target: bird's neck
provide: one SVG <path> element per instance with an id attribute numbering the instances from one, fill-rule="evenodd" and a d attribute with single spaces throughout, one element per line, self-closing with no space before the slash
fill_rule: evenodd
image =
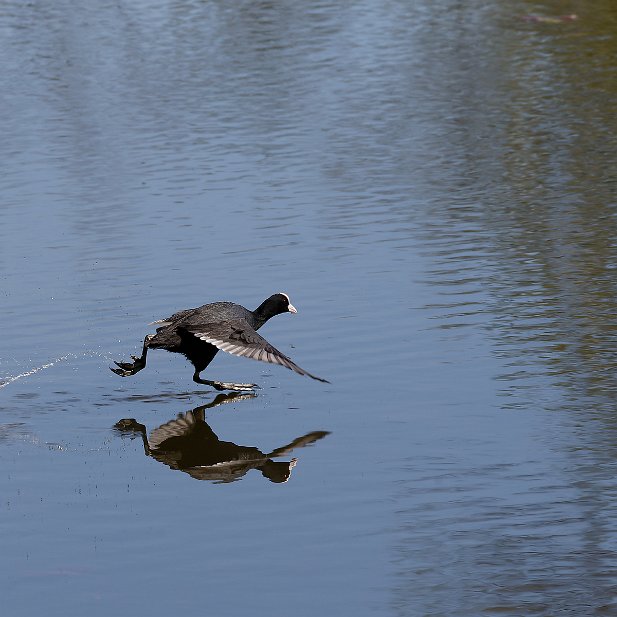
<path id="1" fill-rule="evenodd" d="M 256 330 L 265 324 L 274 315 L 268 305 L 267 301 L 265 301 L 253 312 L 255 320 L 255 328 Z"/>

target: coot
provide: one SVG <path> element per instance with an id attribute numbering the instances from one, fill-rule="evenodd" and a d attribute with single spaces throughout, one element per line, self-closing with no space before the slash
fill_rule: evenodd
<path id="1" fill-rule="evenodd" d="M 195 368 L 193 381 L 211 386 L 218 390 L 251 390 L 258 386 L 251 384 L 223 382 L 201 379 L 200 374 L 210 363 L 220 350 L 236 355 L 284 366 L 300 374 L 325 383 L 329 382 L 308 372 L 297 365 L 288 357 L 271 345 L 256 331 L 272 317 L 285 312 L 297 313 L 296 308 L 291 304 L 288 294 L 277 293 L 265 300 L 254 312 L 230 301 L 211 303 L 197 308 L 180 311 L 167 318 L 152 323 L 158 325 L 156 334 L 150 334 L 145 337 L 141 357 L 131 356 L 134 362 L 115 362 L 118 368 L 109 367 L 116 374 L 124 377 L 133 375 L 145 368 L 148 349 L 161 349 L 185 355 Z"/>

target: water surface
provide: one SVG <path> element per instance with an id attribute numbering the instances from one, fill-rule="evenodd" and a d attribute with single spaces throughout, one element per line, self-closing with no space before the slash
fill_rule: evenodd
<path id="1" fill-rule="evenodd" d="M 0 378 L 1 582 L 4 611 L 13 616 L 34 615 L 212 613 L 219 617 L 292 611 L 296 615 L 615 615 L 617 549 L 615 379 L 616 163 L 615 70 L 617 18 L 611 3 L 573 4 L 418 2 L 256 2 L 50 3 L 9 1 L 0 12 L 0 128 L 0 284 L 2 303 Z M 262 331 L 272 344 L 332 384 L 320 384 L 283 369 L 218 355 L 205 377 L 261 383 L 257 394 L 214 406 L 217 393 L 196 386 L 184 358 L 155 351 L 140 374 L 121 380 L 106 367 L 139 349 L 150 322 L 182 309 L 225 298 L 254 309 L 269 294 L 283 290 L 300 312 L 275 318 Z M 133 418 L 150 432 L 205 406 L 203 421 L 219 440 L 292 465 L 286 482 L 275 482 L 254 465 L 230 481 L 192 476 L 171 459 L 145 455 L 141 434 L 113 428 L 120 419 Z M 555 23 L 522 19 L 529 14 L 556 16 L 574 12 L 579 19 Z M 290 452 L 278 450 L 305 435 L 321 437 Z"/>

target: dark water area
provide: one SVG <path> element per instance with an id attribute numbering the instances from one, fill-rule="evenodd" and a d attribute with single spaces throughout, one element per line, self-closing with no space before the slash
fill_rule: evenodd
<path id="1" fill-rule="evenodd" d="M 0 361 L 0 585 L 3 616 L 236 614 L 444 616 L 511 615 L 617 615 L 617 241 L 617 13 L 613 2 L 294 2 L 8 2 L 0 6 L 0 299 L 2 310 Z M 219 353 L 204 377 L 260 384 L 256 395 L 226 396 L 192 382 L 192 367 L 180 356 L 152 350 L 146 370 L 122 379 L 107 369 L 139 350 L 149 322 L 207 302 L 230 299 L 252 309 L 277 290 L 288 293 L 299 314 L 277 316 L 260 331 L 276 347 L 331 384 L 318 383 L 281 368 Z M 157 449 L 185 423 L 194 429 L 190 440 Z"/>

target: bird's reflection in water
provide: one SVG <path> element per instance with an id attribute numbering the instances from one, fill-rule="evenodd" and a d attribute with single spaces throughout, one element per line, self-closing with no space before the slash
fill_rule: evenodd
<path id="1" fill-rule="evenodd" d="M 141 435 L 146 455 L 150 456 L 174 469 L 186 472 L 195 479 L 217 482 L 231 482 L 239 479 L 252 469 L 259 470 L 263 476 L 275 483 L 287 482 L 298 459 L 277 462 L 271 459 L 289 454 L 292 450 L 309 445 L 328 435 L 326 431 L 316 431 L 297 438 L 287 444 L 268 453 L 264 453 L 255 447 L 244 446 L 220 440 L 205 420 L 205 410 L 222 404 L 247 398 L 254 398 L 255 394 L 242 394 L 233 393 L 218 395 L 212 402 L 185 413 L 153 430 L 148 440 L 146 427 L 133 419 L 122 419 L 113 427 L 124 434 Z"/>

